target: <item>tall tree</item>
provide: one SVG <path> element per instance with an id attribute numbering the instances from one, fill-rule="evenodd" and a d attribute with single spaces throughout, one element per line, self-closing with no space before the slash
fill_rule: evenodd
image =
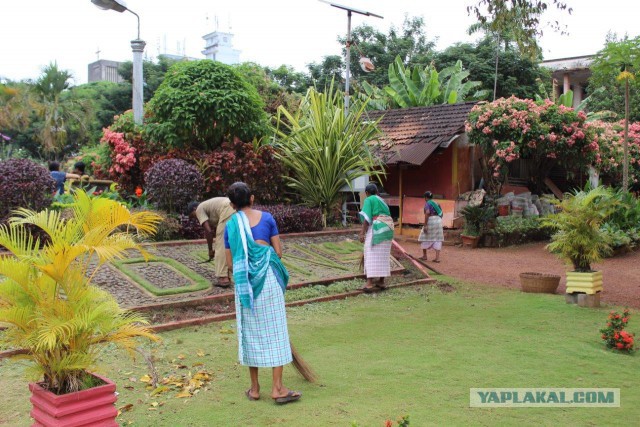
<path id="1" fill-rule="evenodd" d="M 365 81 L 372 85 L 380 87 L 388 83 L 387 71 L 390 64 L 394 63 L 396 57 L 399 56 L 404 65 L 412 67 L 417 65 L 426 66 L 431 60 L 436 41 L 427 39 L 423 17 L 405 17 L 402 28 L 391 27 L 386 35 L 366 24 L 358 26 L 352 31 L 351 39 L 352 43 L 350 63 L 350 73 L 359 84 Z M 368 73 L 362 70 L 358 62 L 361 54 L 367 57 L 376 65 L 374 71 Z M 339 37 L 338 41 L 346 46 L 346 37 Z M 343 58 L 347 50 L 343 48 Z"/>
<path id="2" fill-rule="evenodd" d="M 538 91 L 540 82 L 547 82 L 551 80 L 548 71 L 543 68 L 539 67 L 537 63 L 526 56 L 521 54 L 514 44 L 503 39 L 499 47 L 496 43 L 496 39 L 489 34 L 476 43 L 457 43 L 436 54 L 434 61 L 439 69 L 454 65 L 459 59 L 468 71 L 473 79 L 482 82 L 482 88 L 492 88 L 497 80 L 496 98 L 515 96 L 522 99 L 526 98 L 533 99 Z M 495 54 L 497 50 L 500 64 L 496 80 L 495 76 Z"/>
<path id="3" fill-rule="evenodd" d="M 635 74 L 640 68 L 640 36 L 633 39 L 626 38 L 620 41 L 616 41 L 608 42 L 605 47 L 596 56 L 592 68 L 611 74 L 613 72 L 617 71 L 616 81 L 620 82 L 624 87 L 624 113 L 625 118 L 624 123 L 623 150 L 624 148 L 623 167 L 623 191 L 628 191 L 629 185 L 629 144 L 628 137 L 630 110 L 630 82 L 635 81 Z"/>
<path id="4" fill-rule="evenodd" d="M 541 23 L 542 14 L 551 6 L 572 14 L 572 10 L 564 0 L 478 0 L 475 4 L 467 7 L 468 13 L 476 17 L 479 23 L 484 26 L 493 33 L 502 34 L 510 32 L 520 51 L 532 58 L 539 56 L 540 50 L 537 40 L 542 34 Z M 561 25 L 557 22 L 550 22 L 553 29 L 563 31 Z"/>
<path id="5" fill-rule="evenodd" d="M 340 82 L 343 80 L 342 76 L 345 69 L 343 58 L 337 55 L 324 56 L 322 63 L 312 63 L 307 65 L 311 80 L 311 85 L 321 91 L 332 85 L 332 82 Z"/>
<path id="6" fill-rule="evenodd" d="M 75 126 L 81 138 L 86 134 L 88 118 L 91 113 L 91 107 L 89 103 L 79 101 L 73 97 L 67 95 L 71 85 L 70 80 L 72 76 L 68 71 L 59 69 L 56 63 L 51 63 L 43 69 L 43 73 L 35 82 L 32 87 L 36 102 L 35 109 L 40 120 L 39 139 L 45 152 L 55 156 L 66 148 L 68 140 L 70 126 Z"/>

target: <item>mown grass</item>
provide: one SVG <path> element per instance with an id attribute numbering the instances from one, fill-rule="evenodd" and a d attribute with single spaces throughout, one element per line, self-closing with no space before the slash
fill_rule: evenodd
<path id="1" fill-rule="evenodd" d="M 562 296 L 526 294 L 510 290 L 474 287 L 453 282 L 457 291 L 444 293 L 434 287 L 405 288 L 346 300 L 288 309 L 291 340 L 320 376 L 319 384 L 307 384 L 289 366 L 285 370 L 285 385 L 303 392 L 302 401 L 278 407 L 269 398 L 271 381 L 269 370 L 262 371 L 262 400 L 250 403 L 243 394 L 248 385 L 247 369 L 236 363 L 237 344 L 234 321 L 162 333 L 163 343 L 154 349 L 160 376 L 204 369 L 213 374 L 212 382 L 191 398 L 179 399 L 174 391 L 152 396 L 138 379 L 147 372 L 144 360 L 132 362 L 107 350 L 104 359 L 104 373 L 119 384 L 118 408 L 128 404 L 134 405 L 117 419 L 121 425 L 148 426 L 270 426 L 350 426 L 354 422 L 361 426 L 382 426 L 386 420 L 409 414 L 412 425 L 626 425 L 640 417 L 639 356 L 619 354 L 606 350 L 600 342 L 598 330 L 606 321 L 608 309 L 586 309 L 565 304 Z M 469 407 L 469 390 L 473 387 L 596 387 L 621 388 L 621 408 L 563 408 L 481 409 Z M 21 365 L 2 361 L 0 367 L 3 395 L 0 417 L 7 425 L 29 426 L 29 396 Z M 632 316 L 630 330 L 640 323 Z"/>

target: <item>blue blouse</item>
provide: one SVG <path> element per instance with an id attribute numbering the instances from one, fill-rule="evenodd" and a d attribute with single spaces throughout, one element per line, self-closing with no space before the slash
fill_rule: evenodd
<path id="1" fill-rule="evenodd" d="M 259 223 L 252 227 L 251 228 L 252 235 L 254 240 L 262 240 L 270 243 L 272 237 L 280 234 L 279 233 L 275 220 L 271 214 L 267 212 L 261 211 L 261 217 Z M 225 227 L 224 238 L 224 244 L 226 249 L 230 248 L 227 229 Z"/>

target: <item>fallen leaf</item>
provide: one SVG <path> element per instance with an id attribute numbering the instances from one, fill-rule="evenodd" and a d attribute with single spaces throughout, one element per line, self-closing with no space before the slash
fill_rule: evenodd
<path id="1" fill-rule="evenodd" d="M 119 408 L 119 411 L 122 412 L 126 412 L 132 409 L 134 405 L 130 403 L 125 405 L 124 405 Z"/>
<path id="2" fill-rule="evenodd" d="M 159 406 L 159 403 L 157 402 L 151 402 L 151 404 L 149 404 L 153 407 L 155 407 Z"/>
<path id="3" fill-rule="evenodd" d="M 188 391 L 184 391 L 176 395 L 176 398 L 186 398 L 191 397 L 191 393 L 188 392 Z"/>
<path id="4" fill-rule="evenodd" d="M 146 374 L 140 378 L 139 381 L 143 382 L 150 383 L 152 379 L 151 378 L 149 375 Z"/>
<path id="5" fill-rule="evenodd" d="M 222 334 L 234 334 L 234 331 L 230 329 L 221 329 L 220 332 Z"/>
<path id="6" fill-rule="evenodd" d="M 200 362 L 196 363 L 195 363 L 191 366 L 193 367 L 197 367 L 204 366 L 204 363 Z"/>
<path id="7" fill-rule="evenodd" d="M 157 395 L 170 390 L 170 387 L 163 385 L 164 386 L 159 386 L 151 392 L 151 396 Z"/>
<path id="8" fill-rule="evenodd" d="M 182 364 L 178 364 L 173 366 L 177 369 L 188 369 L 188 366 Z"/>
<path id="9" fill-rule="evenodd" d="M 124 386 L 125 389 L 130 390 L 134 390 L 134 387 L 130 385 L 126 385 L 128 386 Z"/>
<path id="10" fill-rule="evenodd" d="M 203 357 L 205 356 L 205 352 L 202 350 L 198 350 L 196 354 L 198 355 L 196 356 Z"/>
<path id="11" fill-rule="evenodd" d="M 181 360 L 185 359 L 185 356 L 182 354 L 180 354 L 176 357 Z"/>
<path id="12" fill-rule="evenodd" d="M 129 381 L 133 382 L 137 382 L 138 381 L 135 377 L 131 377 L 130 376 Z"/>

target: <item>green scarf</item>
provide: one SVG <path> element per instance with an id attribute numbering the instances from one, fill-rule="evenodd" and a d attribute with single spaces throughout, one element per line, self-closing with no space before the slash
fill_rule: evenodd
<path id="1" fill-rule="evenodd" d="M 253 303 L 263 288 L 269 267 L 272 269 L 284 294 L 289 278 L 289 274 L 272 247 L 258 244 L 253 239 L 248 219 L 244 213 L 240 211 L 231 216 L 226 226 L 228 235 L 228 239 L 233 261 L 233 274 L 236 292 L 243 307 L 253 310 Z"/>
<path id="2" fill-rule="evenodd" d="M 374 195 L 366 198 L 362 209 L 359 214 L 363 222 L 366 221 L 371 225 L 373 234 L 372 241 L 372 246 L 382 242 L 392 240 L 394 235 L 393 230 L 393 222 L 390 217 L 390 210 L 386 203 L 378 196 Z"/>

